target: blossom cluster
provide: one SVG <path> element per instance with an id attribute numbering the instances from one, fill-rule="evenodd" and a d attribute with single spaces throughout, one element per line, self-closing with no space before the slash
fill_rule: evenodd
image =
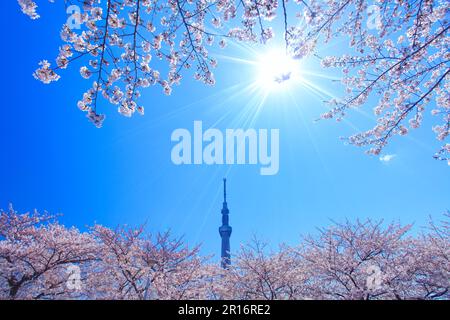
<path id="1" fill-rule="evenodd" d="M 221 269 L 220 264 L 200 255 L 199 247 L 189 248 L 183 240 L 164 233 L 153 236 L 145 234 L 143 227 L 133 228 L 119 227 L 112 229 L 97 224 L 82 233 L 76 228 L 68 228 L 58 222 L 55 217 L 48 214 L 19 214 L 11 208 L 7 211 L 0 211 L 0 299 L 129 299 L 136 300 L 165 299 L 246 299 L 255 300 L 292 299 L 390 299 L 450 299 L 450 271 L 449 267 L 450 227 L 448 218 L 439 226 L 431 221 L 429 231 L 413 236 L 408 234 L 411 227 L 368 220 L 337 224 L 321 229 L 318 235 L 307 236 L 296 246 L 281 245 L 277 251 L 270 251 L 265 243 L 255 240 L 232 254 L 232 263 L 227 270 Z M 77 286 L 72 285 L 71 270 L 79 270 Z"/>
<path id="2" fill-rule="evenodd" d="M 297 59 L 313 55 L 320 56 L 320 43 L 326 43 L 334 39 L 348 39 L 349 52 L 345 55 L 322 58 L 322 66 L 340 68 L 343 73 L 342 82 L 346 93 L 342 98 L 329 101 L 331 109 L 321 116 L 325 119 L 334 118 L 341 121 L 349 109 L 371 104 L 374 98 L 379 100 L 373 108 L 377 123 L 370 129 L 356 134 L 346 139 L 350 144 L 369 147 L 368 153 L 378 155 L 395 135 L 405 135 L 421 126 L 429 105 L 434 104 L 431 112 L 439 123 L 433 128 L 439 141 L 446 141 L 450 133 L 450 50 L 450 2 L 443 0 L 409 1 L 376 0 L 372 2 L 356 0 L 294 0 L 292 4 L 284 0 L 69 0 L 70 4 L 78 4 L 84 11 L 77 15 L 80 30 L 72 30 L 66 23 L 61 30 L 62 45 L 54 68 L 45 59 L 33 76 L 47 84 L 59 79 L 57 72 L 78 59 L 85 63 L 80 69 L 81 77 L 92 80 L 92 86 L 78 103 L 80 109 L 88 113 L 88 118 L 100 128 L 105 117 L 97 114 L 98 97 L 102 96 L 117 108 L 118 112 L 128 117 L 137 112 L 143 115 L 144 107 L 138 103 L 142 88 L 158 85 L 164 94 L 170 95 L 174 86 L 180 83 L 186 70 L 195 68 L 192 73 L 195 79 L 209 85 L 215 85 L 214 70 L 218 61 L 211 56 L 209 47 L 215 45 L 225 49 L 228 41 L 267 42 L 275 36 L 271 23 L 278 16 L 284 20 L 284 39 L 287 53 Z M 23 12 L 34 18 L 38 18 L 35 1 L 18 0 Z M 378 9 L 376 18 L 369 9 L 374 6 Z M 373 29 L 369 24 L 372 18 L 377 19 Z"/>
<path id="3" fill-rule="evenodd" d="M 36 13 L 37 5 L 34 1 L 30 0 L 18 0 L 18 2 L 20 6 L 23 13 L 27 15 L 32 19 L 38 19 L 40 16 Z"/>
<path id="4" fill-rule="evenodd" d="M 245 28 L 241 29 L 223 30 L 225 23 L 236 17 L 237 7 L 234 1 L 217 1 L 203 0 L 193 1 L 171 0 L 167 1 L 149 0 L 122 0 L 118 1 L 106 0 L 88 0 L 79 2 L 84 11 L 77 16 L 80 29 L 76 31 L 66 24 L 62 28 L 61 37 L 65 44 L 60 47 L 55 67 L 51 67 L 48 61 L 42 61 L 41 66 L 33 75 L 46 84 L 60 80 L 57 72 L 68 67 L 73 61 L 81 59 L 87 62 L 80 69 L 80 76 L 85 79 L 92 79 L 92 87 L 84 93 L 78 104 L 79 109 L 88 113 L 88 117 L 97 127 L 101 127 L 105 116 L 97 113 L 98 100 L 100 96 L 116 106 L 119 113 L 127 117 L 132 116 L 136 111 L 143 115 L 144 107 L 138 104 L 138 99 L 141 95 L 141 89 L 156 85 L 160 86 L 164 94 L 170 95 L 174 86 L 180 84 L 183 69 L 191 69 L 193 65 L 197 68 L 193 73 L 195 79 L 209 85 L 215 85 L 215 79 L 212 69 L 217 66 L 217 60 L 210 56 L 207 47 L 216 43 L 222 48 L 226 47 L 228 38 L 257 41 L 256 20 L 261 19 L 270 20 L 274 17 L 278 2 L 272 0 L 256 1 L 245 0 L 242 17 Z M 272 37 L 270 28 L 261 29 L 261 38 L 268 39 Z M 27 2 L 27 12 L 37 9 L 35 4 Z M 217 31 L 209 31 L 209 26 Z"/>
<path id="5" fill-rule="evenodd" d="M 346 35 L 349 39 L 349 45 L 355 53 L 346 55 L 325 57 L 322 61 L 322 66 L 341 68 L 343 73 L 342 83 L 345 87 L 347 95 L 342 99 L 330 100 L 331 110 L 323 114 L 322 119 L 335 118 L 339 120 L 346 115 L 347 110 L 369 104 L 371 97 L 380 97 L 373 109 L 376 120 L 375 126 L 368 130 L 354 135 L 346 139 L 350 144 L 369 147 L 368 153 L 378 155 L 387 144 L 390 138 L 396 135 L 406 135 L 412 130 L 419 128 L 422 124 L 427 106 L 433 103 L 436 107 L 428 112 L 435 116 L 439 116 L 442 123 L 433 127 L 439 141 L 445 141 L 450 133 L 450 55 L 448 48 L 450 41 L 450 3 L 446 1 L 426 1 L 414 2 L 377 0 L 377 6 L 383 9 L 378 30 L 364 29 L 364 19 L 368 19 L 363 13 L 367 11 L 369 3 L 357 1 L 332 1 L 335 8 L 339 8 L 339 14 L 320 25 L 329 30 L 329 37 Z M 350 4 L 357 6 L 356 10 Z"/>

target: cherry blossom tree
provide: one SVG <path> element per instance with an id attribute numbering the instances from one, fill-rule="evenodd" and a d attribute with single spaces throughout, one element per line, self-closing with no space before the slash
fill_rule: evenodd
<path id="1" fill-rule="evenodd" d="M 153 241 L 150 237 L 143 237 L 143 227 L 135 229 L 121 227 L 114 230 L 97 225 L 93 229 L 93 234 L 99 243 L 100 249 L 99 259 L 93 265 L 87 278 L 89 297 L 99 299 L 126 299 L 141 300 L 154 299 L 161 300 L 196 299 L 205 298 L 208 291 L 206 279 L 209 275 L 205 257 L 201 258 L 198 254 L 199 246 L 190 250 L 181 239 L 172 239 L 169 233 L 158 234 Z"/>
<path id="2" fill-rule="evenodd" d="M 450 212 L 446 212 L 444 219 L 439 225 L 431 220 L 429 226 L 429 232 L 422 234 L 420 240 L 415 242 L 414 250 L 417 269 L 415 280 L 418 286 L 416 297 L 435 298 L 450 298 Z"/>
<path id="3" fill-rule="evenodd" d="M 60 47 L 55 68 L 46 59 L 40 63 L 41 67 L 33 74 L 36 78 L 47 84 L 61 79 L 57 72 L 68 67 L 71 62 L 82 58 L 88 63 L 80 69 L 81 76 L 86 79 L 93 78 L 93 86 L 83 95 L 83 99 L 78 102 L 78 107 L 87 113 L 88 118 L 99 128 L 106 117 L 97 112 L 98 99 L 100 95 L 117 107 L 121 114 L 128 117 L 137 111 L 143 115 L 144 107 L 137 104 L 141 88 L 157 85 L 161 86 L 165 94 L 170 94 L 173 86 L 181 82 L 181 69 L 190 69 L 194 63 L 196 67 L 194 78 L 212 86 L 215 82 L 211 69 L 217 65 L 217 61 L 209 56 L 206 45 L 212 45 L 218 35 L 206 30 L 205 21 L 212 21 L 213 28 L 220 28 L 223 22 L 235 17 L 236 9 L 234 2 L 201 0 L 197 1 L 173 0 L 167 1 L 145 0 L 65 1 L 66 5 L 77 4 L 85 10 L 75 15 L 77 30 L 65 23 L 60 35 L 65 44 Z M 33 18 L 37 18 L 36 5 L 33 1 L 19 1 L 24 12 Z M 218 42 L 222 48 L 226 45 L 225 38 L 230 35 L 223 35 Z M 160 63 L 152 62 L 156 59 L 167 63 L 159 68 Z M 252 29 L 253 22 L 248 21 L 248 30 Z M 239 30 L 232 30 L 232 34 L 240 34 Z"/>
<path id="4" fill-rule="evenodd" d="M 368 220 L 335 224 L 322 230 L 316 235 L 306 237 L 296 246 L 282 245 L 275 251 L 270 250 L 267 244 L 257 240 L 241 248 L 232 258 L 232 265 L 226 270 L 199 254 L 199 247 L 189 248 L 183 240 L 174 238 L 168 233 L 158 234 L 153 237 L 145 233 L 143 228 L 120 227 L 112 229 L 97 224 L 83 233 L 74 228 L 68 228 L 58 223 L 55 216 L 44 214 L 20 214 L 11 209 L 0 212 L 0 299 L 128 299 L 132 300 L 159 299 L 256 299 L 260 300 L 291 299 L 450 299 L 450 260 L 449 213 L 442 224 L 431 222 L 429 228 L 416 236 L 408 235 L 411 225 L 404 226 Z"/>
<path id="5" fill-rule="evenodd" d="M 409 299 L 450 299 L 450 286 L 448 221 L 441 226 L 431 225 L 431 232 L 424 233 L 417 237 L 412 237 L 407 234 L 411 227 L 392 224 L 385 225 L 382 221 L 375 222 L 370 220 L 362 221 L 357 220 L 320 229 L 318 235 L 304 237 L 300 245 L 294 247 L 283 245 L 275 252 L 269 251 L 264 243 L 257 241 L 243 248 L 232 257 L 233 264 L 219 280 L 218 296 L 227 299 L 294 299 L 369 300 L 378 299 L 398 300 Z"/>
<path id="6" fill-rule="evenodd" d="M 183 69 L 189 69 L 195 64 L 194 78 L 212 86 L 215 82 L 212 69 L 218 65 L 206 48 L 216 43 L 223 48 L 229 40 L 267 43 L 275 35 L 269 24 L 279 12 L 284 24 L 283 37 L 288 55 L 298 59 L 313 55 L 319 56 L 320 43 L 347 37 L 349 41 L 349 53 L 343 56 L 322 58 L 322 66 L 342 68 L 343 74 L 342 82 L 346 89 L 347 96 L 329 101 L 332 109 L 321 117 L 340 119 L 350 110 L 370 103 L 370 96 L 379 97 L 379 101 L 373 109 L 377 119 L 372 129 L 356 134 L 346 139 L 351 144 L 370 147 L 369 154 L 379 154 L 393 136 L 407 134 L 409 130 L 421 127 L 425 112 L 431 112 L 439 122 L 433 128 L 439 141 L 446 141 L 450 131 L 450 58 L 449 54 L 450 2 L 443 0 L 426 0 L 404 1 L 375 0 L 371 2 L 360 0 L 294 0 L 292 4 L 285 0 L 116 0 L 93 1 L 65 0 L 66 6 L 77 5 L 85 10 L 75 13 L 71 23 L 66 23 L 61 32 L 62 44 L 54 67 L 46 60 L 41 61 L 40 67 L 33 75 L 46 84 L 59 80 L 59 71 L 68 67 L 75 60 L 81 59 L 87 63 L 80 69 L 81 77 L 93 80 L 92 88 L 85 93 L 77 105 L 98 128 L 102 126 L 106 115 L 98 113 L 99 95 L 117 107 L 120 113 L 128 117 L 137 111 L 143 115 L 144 107 L 138 104 L 141 89 L 156 85 L 161 86 L 165 94 L 170 94 L 174 85 L 180 84 Z M 33 19 L 39 18 L 36 2 L 29 0 L 18 0 L 21 10 Z M 436 159 L 449 161 L 450 146 L 446 142 L 435 155 Z M 425 111 L 428 105 L 434 106 L 433 110 Z"/>
<path id="7" fill-rule="evenodd" d="M 379 98 L 379 102 L 373 108 L 378 123 L 371 129 L 347 138 L 348 143 L 360 146 L 371 146 L 369 153 L 378 155 L 394 135 L 406 135 L 408 131 L 421 126 L 427 105 L 435 105 L 434 110 L 427 110 L 442 121 L 433 127 L 438 140 L 443 141 L 447 139 L 450 132 L 450 55 L 449 51 L 450 31 L 450 3 L 446 1 L 396 1 L 378 0 L 367 23 L 367 17 L 364 13 L 369 11 L 369 2 L 357 0 L 355 1 L 331 1 L 331 5 L 319 16 L 314 15 L 322 1 L 315 1 L 311 8 L 313 14 L 308 18 L 312 26 L 306 38 L 319 33 L 325 34 L 326 40 L 347 35 L 354 52 L 340 57 L 325 57 L 322 61 L 323 67 L 340 67 L 344 75 L 342 82 L 346 88 L 347 97 L 330 101 L 333 108 L 321 117 L 341 119 L 349 109 L 367 104 L 371 95 Z M 434 158 L 448 160 L 449 145 L 445 144 Z M 370 20 L 374 20 L 370 29 Z"/>
<path id="8" fill-rule="evenodd" d="M 411 226 L 401 226 L 397 224 L 390 224 L 383 228 L 383 221 L 375 222 L 369 220 L 362 222 L 357 220 L 355 223 L 347 222 L 343 224 L 338 224 L 320 231 L 320 235 L 315 237 L 306 237 L 297 252 L 307 265 L 306 269 L 309 273 L 307 286 L 312 298 L 330 299 L 430 299 L 449 298 L 448 245 L 448 238 L 443 238 L 436 232 L 424 235 L 416 239 L 406 235 Z"/>
<path id="9" fill-rule="evenodd" d="M 290 299 L 295 300 L 306 298 L 305 284 L 307 280 L 305 271 L 302 260 L 298 258 L 294 251 L 286 245 L 281 245 L 278 251 L 273 252 L 268 249 L 268 244 L 255 238 L 250 244 L 243 246 L 237 254 L 233 256 L 233 263 L 228 270 L 224 271 L 222 277 L 217 280 L 221 283 L 217 289 L 218 296 L 223 299 L 262 300 Z"/>
<path id="10" fill-rule="evenodd" d="M 382 222 L 373 222 L 369 220 L 364 222 L 337 224 L 329 228 L 320 230 L 320 235 L 316 237 L 309 236 L 304 239 L 304 244 L 298 248 L 298 253 L 304 260 L 309 271 L 309 290 L 312 294 L 312 298 L 339 299 L 371 299 L 390 294 L 393 289 L 395 296 L 396 287 L 393 281 L 399 281 L 398 277 L 401 272 L 399 268 L 403 265 L 408 265 L 409 252 L 404 245 L 402 238 L 411 226 L 402 227 L 395 225 L 390 225 L 382 229 Z M 369 280 L 372 275 L 374 283 Z M 391 299 L 395 299 L 394 295 L 390 297 Z"/>
<path id="11" fill-rule="evenodd" d="M 83 233 L 74 228 L 67 228 L 57 223 L 54 216 L 36 213 L 32 214 L 19 214 L 11 208 L 8 212 L 0 211 L 0 298 L 5 299 L 134 299 L 197 299 L 210 297 L 211 291 L 210 279 L 214 276 L 214 268 L 207 264 L 207 259 L 198 255 L 198 246 L 190 250 L 182 239 L 173 239 L 169 233 L 158 234 L 153 241 L 150 236 L 143 236 L 143 227 L 134 229 L 121 227 L 114 230 L 98 225 L 91 228 L 89 232 Z M 80 273 L 74 279 L 70 269 Z M 70 283 L 72 279 L 78 281 L 78 287 Z"/>
<path id="12" fill-rule="evenodd" d="M 68 289 L 67 284 L 69 275 L 67 271 L 70 266 L 82 264 L 97 258 L 96 246 L 91 235 L 84 233 L 80 233 L 76 228 L 67 228 L 54 221 L 55 216 L 43 215 L 38 213 L 30 214 L 19 214 L 11 208 L 7 211 L 0 211 L 0 298 L 15 299 L 56 299 L 73 298 L 77 296 L 77 292 Z"/>

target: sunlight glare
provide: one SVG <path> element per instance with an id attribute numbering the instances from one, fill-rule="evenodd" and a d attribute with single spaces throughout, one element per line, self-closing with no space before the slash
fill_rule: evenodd
<path id="1" fill-rule="evenodd" d="M 257 72 L 256 79 L 257 84 L 261 89 L 273 91 L 272 90 L 286 89 L 290 84 L 294 82 L 293 80 L 298 80 L 300 76 L 300 68 L 299 61 L 292 58 L 285 54 L 284 50 L 275 50 L 269 52 L 266 54 L 259 57 L 256 63 Z"/>

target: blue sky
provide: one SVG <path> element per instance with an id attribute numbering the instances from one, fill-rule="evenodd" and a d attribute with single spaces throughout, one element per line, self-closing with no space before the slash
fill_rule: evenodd
<path id="1" fill-rule="evenodd" d="M 283 242 L 296 243 L 302 233 L 315 232 L 315 227 L 346 218 L 367 217 L 424 225 L 429 215 L 438 217 L 450 207 L 450 171 L 447 165 L 432 159 L 433 152 L 440 146 L 431 130 L 432 120 L 429 116 L 423 127 L 406 138 L 395 138 L 384 152 L 396 156 L 387 162 L 365 155 L 363 149 L 346 145 L 338 139 L 373 125 L 372 106 L 367 106 L 360 112 L 352 112 L 345 122 L 313 121 L 325 110 L 324 99 L 303 86 L 284 92 L 271 93 L 258 110 L 263 95 L 244 89 L 255 81 L 255 67 L 228 58 L 256 59 L 251 50 L 232 44 L 224 51 L 217 50 L 219 65 L 216 74 L 217 86 L 207 87 L 187 76 L 170 97 L 163 96 L 159 86 L 143 91 L 142 102 L 146 109 L 146 116 L 122 117 L 106 102 L 100 106 L 107 116 L 104 128 L 96 129 L 76 107 L 76 102 L 91 83 L 79 77 L 79 63 L 62 72 L 60 81 L 51 85 L 42 85 L 31 76 L 41 59 L 54 61 L 60 41 L 59 30 L 65 19 L 60 4 L 50 5 L 43 1 L 40 6 L 41 20 L 33 21 L 21 14 L 16 1 L 1 1 L 1 24 L 3 47 L 2 113 L 0 131 L 1 164 L 0 207 L 6 208 L 10 202 L 20 211 L 38 210 L 64 214 L 62 222 L 82 228 L 95 222 L 113 227 L 118 224 L 137 225 L 146 221 L 149 231 L 172 230 L 175 235 L 184 235 L 189 243 L 203 243 L 203 253 L 218 254 L 220 247 L 219 229 L 223 176 L 228 178 L 228 199 L 233 229 L 232 248 L 256 235 L 275 244 Z M 213 126 L 222 130 L 229 128 L 280 128 L 280 172 L 274 176 L 260 176 L 258 166 L 175 166 L 171 161 L 171 132 L 178 128 L 192 129 L 194 120 L 202 120 L 204 127 Z M 343 89 L 329 79 L 339 75 L 332 70 L 321 70 L 315 58 L 302 62 L 304 72 L 319 73 L 325 76 L 304 75 L 307 80 L 331 94 L 338 94 Z M 346 42 L 337 42 L 323 50 L 322 54 L 345 51 Z"/>

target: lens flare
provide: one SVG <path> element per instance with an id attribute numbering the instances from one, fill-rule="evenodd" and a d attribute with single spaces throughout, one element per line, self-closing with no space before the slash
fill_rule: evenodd
<path id="1" fill-rule="evenodd" d="M 271 91 L 274 90 L 287 89 L 294 82 L 300 78 L 300 66 L 299 61 L 290 57 L 282 50 L 273 50 L 259 57 L 256 64 L 256 77 L 257 77 L 256 81 L 258 86 L 262 89 Z"/>

